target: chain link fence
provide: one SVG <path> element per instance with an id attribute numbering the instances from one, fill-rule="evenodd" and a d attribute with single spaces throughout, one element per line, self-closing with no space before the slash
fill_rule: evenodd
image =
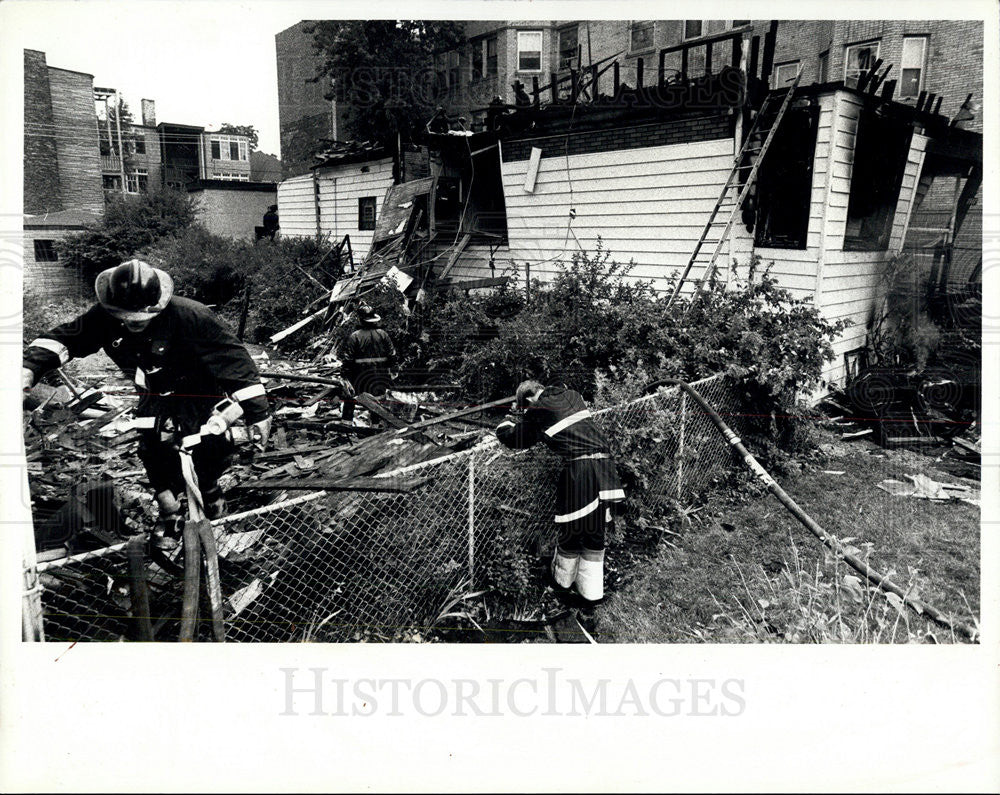
<path id="1" fill-rule="evenodd" d="M 213 522 L 217 540 L 228 640 L 243 642 L 405 640 L 436 621 L 458 595 L 484 589 L 510 592 L 518 587 L 515 575 L 532 555 L 550 555 L 555 541 L 555 484 L 562 463 L 540 445 L 528 451 L 509 451 L 492 437 L 471 450 L 388 473 L 380 477 L 427 481 L 410 492 L 316 492 Z M 593 413 L 608 437 L 635 515 L 662 517 L 672 504 L 704 492 L 731 470 L 732 454 L 724 438 L 690 398 L 674 388 Z M 46 640 L 120 640 L 135 637 L 128 586 L 125 544 L 37 566 Z M 183 579 L 150 564 L 148 572 L 153 631 L 158 639 L 176 638 Z M 718 375 L 692 384 L 740 434 L 739 394 L 728 380 Z M 198 638 L 210 638 L 209 621 L 204 621 Z"/>

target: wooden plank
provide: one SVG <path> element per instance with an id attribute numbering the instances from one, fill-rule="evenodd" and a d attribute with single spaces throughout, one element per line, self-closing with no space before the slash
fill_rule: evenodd
<path id="1" fill-rule="evenodd" d="M 444 268 L 438 276 L 439 281 L 445 279 L 457 261 L 459 257 L 468 245 L 472 235 L 466 233 L 462 238 L 458 244 L 454 247 Z"/>
<path id="2" fill-rule="evenodd" d="M 480 413 L 485 410 L 509 404 L 514 401 L 516 396 L 512 395 L 504 398 L 449 414 L 416 423 L 398 432 L 398 435 L 408 435 L 421 429 L 438 424 L 463 417 L 471 416 Z"/>
<path id="3" fill-rule="evenodd" d="M 365 407 L 368 411 L 384 420 L 386 423 L 395 428 L 404 428 L 411 427 L 403 420 L 390 412 L 377 402 L 373 396 L 367 393 L 361 393 L 355 397 L 356 402 Z"/>

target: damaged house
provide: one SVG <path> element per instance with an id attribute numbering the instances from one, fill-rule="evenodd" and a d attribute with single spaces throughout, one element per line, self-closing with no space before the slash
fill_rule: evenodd
<path id="1" fill-rule="evenodd" d="M 663 292 L 672 273 L 685 274 L 684 291 L 703 276 L 721 239 L 715 264 L 719 277 L 738 284 L 754 254 L 772 265 L 770 274 L 796 297 L 811 298 L 829 320 L 851 319 L 823 376 L 829 383 L 843 382 L 855 352 L 864 347 L 885 265 L 915 239 L 907 231 L 929 195 L 938 195 L 942 176 L 954 192 L 953 211 L 942 226 L 949 241 L 982 224 L 965 218 L 979 212 L 982 137 L 939 114 L 940 100 L 924 93 L 913 105 L 894 101 L 890 65 L 871 59 L 856 79 L 794 86 L 787 104 L 785 86 L 771 90 L 774 30 L 762 43 L 734 29 L 662 49 L 647 82 L 639 59 L 633 87 L 621 79 L 618 60 L 608 60 L 560 77 L 553 72 L 549 85 L 520 86 L 516 104 L 491 103 L 478 130 L 439 115 L 429 121 L 422 142 L 430 153 L 429 176 L 414 183 L 398 181 L 400 154 L 377 151 L 315 166 L 312 174 L 285 181 L 278 190 L 283 232 L 339 239 L 349 233 L 356 262 L 392 243 L 392 256 L 363 266 L 375 279 L 397 265 L 408 274 L 407 294 L 414 297 L 429 279 L 473 288 L 497 284 L 511 265 L 532 278 L 549 279 L 577 250 L 595 251 L 599 239 L 617 262 L 635 261 L 630 278 L 650 281 Z M 944 270 L 952 255 L 938 251 L 933 260 L 934 279 L 945 282 L 958 272 Z M 725 228 L 740 194 L 745 194 L 731 227 Z M 704 74 L 688 74 L 689 64 L 706 65 Z M 974 264 L 962 273 L 977 277 Z"/>

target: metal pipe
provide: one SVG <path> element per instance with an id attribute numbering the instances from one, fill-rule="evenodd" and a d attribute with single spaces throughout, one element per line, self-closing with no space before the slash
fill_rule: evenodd
<path id="1" fill-rule="evenodd" d="M 968 624 L 955 620 L 928 604 L 914 598 L 883 574 L 845 550 L 840 542 L 810 517 L 772 478 L 718 414 L 693 387 L 680 379 L 664 378 L 646 385 L 643 392 L 651 392 L 661 385 L 677 386 L 692 397 L 725 437 L 733 450 L 768 489 L 803 525 L 836 555 L 882 590 L 893 593 L 918 614 L 927 616 L 941 625 L 960 632 L 975 642 L 978 638 L 979 631 Z"/>

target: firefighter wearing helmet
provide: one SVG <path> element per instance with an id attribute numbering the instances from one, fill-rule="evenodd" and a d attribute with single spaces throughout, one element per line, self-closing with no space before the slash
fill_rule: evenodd
<path id="1" fill-rule="evenodd" d="M 179 496 L 185 492 L 177 441 L 184 436 L 197 433 L 209 419 L 227 426 L 242 412 L 254 444 L 261 449 L 266 445 L 271 423 L 265 390 L 255 363 L 241 342 L 201 303 L 175 295 L 171 275 L 135 258 L 98 274 L 95 284 L 97 303 L 78 318 L 57 326 L 30 343 L 23 359 L 22 388 L 28 391 L 43 374 L 72 360 L 102 350 L 134 381 L 139 398 L 134 424 L 140 435 L 139 453 L 159 505 L 160 518 L 152 540 L 160 547 L 175 547 L 181 515 Z M 230 434 L 206 435 L 193 450 L 193 461 L 208 518 L 219 518 L 227 507 L 217 481 L 231 462 L 233 443 Z M 217 407 L 228 397 L 231 407 L 223 414 Z"/>

